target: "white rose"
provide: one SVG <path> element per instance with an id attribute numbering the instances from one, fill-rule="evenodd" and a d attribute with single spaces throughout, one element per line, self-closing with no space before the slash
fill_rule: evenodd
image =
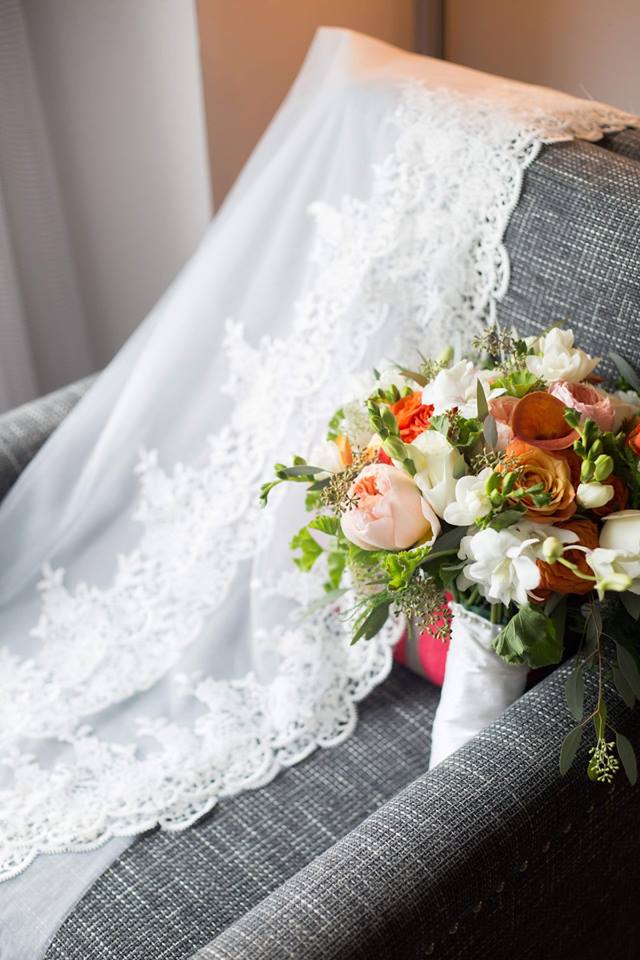
<path id="1" fill-rule="evenodd" d="M 490 390 L 489 380 L 495 377 L 495 371 L 480 370 L 470 361 L 463 360 L 448 368 L 441 370 L 433 380 L 423 388 L 422 397 L 423 404 L 433 406 L 435 415 L 437 415 L 457 407 L 461 415 L 467 418 L 477 417 L 477 380 L 482 382 L 488 400 L 505 393 L 502 389 Z"/>
<path id="2" fill-rule="evenodd" d="M 464 459 L 442 434 L 434 429 L 424 431 L 407 448 L 416 468 L 415 480 L 424 498 L 439 517 L 443 518 L 446 507 L 455 500 L 456 480 L 466 471 Z"/>
<path id="3" fill-rule="evenodd" d="M 574 347 L 574 335 L 572 330 L 563 330 L 559 328 L 553 328 L 549 333 L 539 339 L 537 345 L 538 355 L 529 356 L 526 361 L 528 370 L 536 376 L 549 383 L 557 381 L 579 382 L 585 379 L 599 363 L 600 358 L 592 358 L 582 350 Z"/>
<path id="4" fill-rule="evenodd" d="M 610 484 L 605 484 L 596 481 L 592 482 L 579 484 L 576 491 L 576 498 L 579 505 L 585 509 L 597 509 L 607 504 L 614 497 L 614 487 Z"/>
<path id="5" fill-rule="evenodd" d="M 478 519 L 491 512 L 491 502 L 486 492 L 486 483 L 493 470 L 485 468 L 476 476 L 463 476 L 457 482 L 455 488 L 455 502 L 449 503 L 444 510 L 444 519 L 447 523 L 458 526 L 470 526 Z"/>

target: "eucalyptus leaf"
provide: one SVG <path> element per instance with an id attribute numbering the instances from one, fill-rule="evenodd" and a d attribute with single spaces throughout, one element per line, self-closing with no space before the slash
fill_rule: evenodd
<path id="1" fill-rule="evenodd" d="M 401 375 L 407 379 L 412 380 L 420 386 L 425 387 L 429 382 L 428 378 L 416 371 L 407 368 L 399 367 L 398 369 Z"/>
<path id="2" fill-rule="evenodd" d="M 640 617 L 640 595 L 626 591 L 621 593 L 620 594 L 620 599 L 623 605 L 629 614 L 634 620 L 638 620 Z"/>
<path id="3" fill-rule="evenodd" d="M 289 467 L 286 467 L 280 471 L 284 479 L 313 477 L 318 474 L 327 472 L 325 468 L 313 466 L 306 464 L 300 464 Z"/>
<path id="4" fill-rule="evenodd" d="M 619 667 L 615 666 L 612 669 L 613 681 L 617 691 L 627 707 L 631 708 L 634 706 L 636 699 L 635 695 L 626 680 Z"/>
<path id="5" fill-rule="evenodd" d="M 640 700 L 640 673 L 633 655 L 620 643 L 616 643 L 618 666 L 624 678 L 634 694 Z"/>
<path id="6" fill-rule="evenodd" d="M 616 733 L 616 743 L 617 751 L 630 784 L 635 786 L 637 779 L 637 762 L 634 749 L 630 741 L 620 733 Z"/>
<path id="7" fill-rule="evenodd" d="M 559 762 L 561 775 L 565 775 L 571 766 L 574 760 L 580 744 L 583 730 L 582 726 L 576 726 L 564 739 L 561 748 Z"/>
<path id="8" fill-rule="evenodd" d="M 584 707 L 584 699 L 585 691 L 583 673 L 579 664 L 569 676 L 565 684 L 565 693 L 569 709 L 576 721 L 581 721 L 583 717 Z"/>
<path id="9" fill-rule="evenodd" d="M 621 376 L 636 392 L 640 393 L 640 376 L 628 362 L 616 352 L 610 352 L 609 356 L 617 368 Z"/>
<path id="10" fill-rule="evenodd" d="M 492 415 L 487 415 L 484 420 L 483 425 L 483 433 L 486 445 L 492 450 L 496 449 L 498 441 L 497 427 L 495 419 Z"/>
<path id="11" fill-rule="evenodd" d="M 353 635 L 351 642 L 352 645 L 356 643 L 361 639 L 369 640 L 373 638 L 383 627 L 388 617 L 390 605 L 389 602 L 383 602 L 378 604 L 362 619 Z"/>
<path id="12" fill-rule="evenodd" d="M 488 403 L 482 382 L 478 377 L 477 382 L 477 418 L 482 422 L 488 415 L 489 412 Z"/>

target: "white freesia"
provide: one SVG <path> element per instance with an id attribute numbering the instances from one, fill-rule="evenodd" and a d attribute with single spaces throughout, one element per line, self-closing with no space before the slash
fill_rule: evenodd
<path id="1" fill-rule="evenodd" d="M 614 489 L 612 485 L 595 481 L 579 484 L 576 491 L 576 498 L 579 505 L 585 509 L 597 509 L 607 504 L 614 497 Z"/>
<path id="2" fill-rule="evenodd" d="M 455 408 L 466 418 L 477 417 L 477 381 L 481 380 L 487 399 L 492 399 L 504 393 L 503 389 L 492 390 L 489 385 L 489 381 L 496 376 L 495 371 L 481 370 L 470 361 L 462 360 L 452 366 L 441 370 L 433 380 L 423 388 L 422 397 L 423 404 L 433 406 L 436 415 Z"/>
<path id="3" fill-rule="evenodd" d="M 596 577 L 596 588 L 601 601 L 607 591 L 620 592 L 628 590 L 633 593 L 640 594 L 640 554 L 633 556 L 622 551 L 598 547 L 586 555 L 586 560 Z"/>
<path id="4" fill-rule="evenodd" d="M 536 376 L 549 383 L 557 381 L 579 382 L 585 379 L 599 363 L 600 358 L 592 358 L 582 350 L 574 347 L 574 335 L 572 329 L 565 330 L 555 327 L 548 334 L 539 338 L 535 345 L 536 354 L 527 357 L 527 369 Z"/>
<path id="5" fill-rule="evenodd" d="M 616 591 L 628 590 L 633 593 L 640 594 L 640 510 L 624 510 L 610 515 L 604 521 L 599 540 L 600 546 L 587 555 L 587 561 L 597 578 L 597 589 L 601 599 L 607 590 Z"/>
<path id="6" fill-rule="evenodd" d="M 439 517 L 443 518 L 446 507 L 455 499 L 456 481 L 465 471 L 465 462 L 463 457 L 440 432 L 432 429 L 424 431 L 407 448 L 416 468 L 415 480 L 424 498 Z"/>
<path id="7" fill-rule="evenodd" d="M 498 531 L 490 527 L 462 539 L 458 555 L 462 559 L 467 561 L 458 580 L 458 587 L 465 589 L 474 584 L 478 586 L 480 593 L 490 602 L 508 605 L 512 602 L 522 605 L 527 604 L 529 591 L 534 591 L 540 582 L 540 572 L 536 564 L 536 553 L 537 539 L 528 537 L 517 525 Z"/>
<path id="8" fill-rule="evenodd" d="M 476 476 L 471 475 L 462 477 L 457 481 L 455 488 L 455 501 L 447 505 L 444 511 L 444 519 L 447 523 L 458 526 L 470 526 L 478 519 L 488 514 L 491 510 L 491 502 L 486 491 L 486 484 L 493 471 L 489 468 L 485 468 Z"/>
<path id="9" fill-rule="evenodd" d="M 463 538 L 458 554 L 460 558 L 467 561 L 458 580 L 458 586 L 463 590 L 474 584 L 478 586 L 480 592 L 491 604 L 500 602 L 506 605 L 513 601 L 522 606 L 529 601 L 529 594 L 535 591 L 540 582 L 540 573 L 535 560 L 544 558 L 543 545 L 552 535 L 564 544 L 574 543 L 579 537 L 572 531 L 523 521 L 500 531 L 489 528 Z"/>
<path id="10" fill-rule="evenodd" d="M 316 445 L 312 450 L 309 457 L 310 466 L 321 467 L 329 474 L 341 472 L 344 468 L 344 464 L 339 450 L 337 444 L 333 441 L 326 441 Z"/>
<path id="11" fill-rule="evenodd" d="M 613 432 L 617 432 L 625 422 L 640 414 L 640 396 L 633 390 L 620 390 L 610 394 L 600 389 L 600 392 L 606 395 L 610 400 L 614 410 L 615 417 L 613 427 Z"/>

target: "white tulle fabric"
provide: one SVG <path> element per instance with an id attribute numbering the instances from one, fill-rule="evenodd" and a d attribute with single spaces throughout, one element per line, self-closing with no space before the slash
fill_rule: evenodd
<path id="1" fill-rule="evenodd" d="M 347 737 L 356 723 L 355 704 L 386 676 L 401 624 L 392 624 L 371 642 L 349 647 L 349 630 L 338 610 L 305 610 L 321 593 L 322 571 L 310 577 L 293 570 L 287 543 L 305 519 L 299 491 L 277 491 L 268 510 L 259 511 L 256 492 L 276 460 L 308 451 L 321 435 L 324 422 L 345 397 L 353 374 L 416 346 L 427 351 L 453 338 L 462 342 L 491 318 L 508 282 L 508 260 L 501 240 L 524 173 L 542 143 L 579 136 L 593 139 L 632 120 L 608 108 L 416 57 L 345 31 L 321 30 L 296 85 L 200 249 L 162 301 L 21 478 L 0 509 L 0 698 L 0 877 L 13 877 L 39 853 L 92 849 L 112 837 L 133 835 L 156 825 L 183 830 L 224 796 L 266 783 L 280 768 Z"/>

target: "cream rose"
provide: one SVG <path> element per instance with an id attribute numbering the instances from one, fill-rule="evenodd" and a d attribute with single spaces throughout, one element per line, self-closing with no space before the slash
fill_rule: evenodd
<path id="1" fill-rule="evenodd" d="M 633 593 L 640 594 L 640 510 L 627 510 L 616 513 L 612 513 L 604 519 L 599 541 L 599 549 L 595 550 L 586 558 L 598 579 L 598 591 L 602 597 L 605 590 L 628 590 Z"/>
<path id="2" fill-rule="evenodd" d="M 414 480 L 405 473 L 393 466 L 385 464 L 372 464 L 362 469 L 348 492 L 356 504 L 342 516 L 341 525 L 345 538 L 363 550 L 403 550 L 413 546 L 419 541 L 432 542 L 440 531 L 439 521 L 429 506 L 424 501 Z"/>
<path id="3" fill-rule="evenodd" d="M 424 497 L 438 517 L 443 518 L 446 507 L 456 500 L 456 482 L 466 471 L 464 458 L 448 441 L 444 435 L 430 428 L 417 437 L 407 448 L 416 468 L 415 481 Z"/>
<path id="4" fill-rule="evenodd" d="M 572 330 L 563 330 L 559 328 L 553 328 L 549 333 L 538 339 L 534 347 L 536 353 L 532 356 L 527 357 L 527 366 L 530 372 L 541 379 L 549 383 L 557 381 L 579 382 L 585 379 L 599 363 L 600 358 L 592 358 L 582 350 L 574 347 L 574 335 Z"/>

